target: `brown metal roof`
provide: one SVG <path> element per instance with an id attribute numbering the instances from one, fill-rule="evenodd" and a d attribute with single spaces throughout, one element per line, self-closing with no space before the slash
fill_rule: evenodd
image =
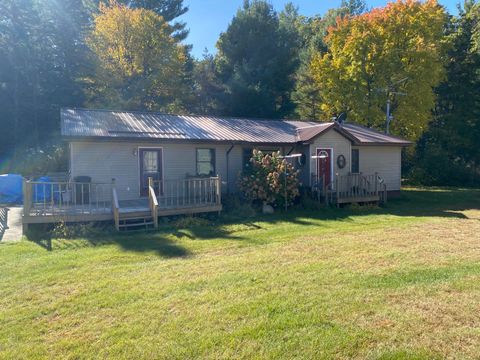
<path id="1" fill-rule="evenodd" d="M 307 142 L 326 131 L 334 126 L 334 122 L 326 122 L 324 123 L 315 123 L 314 125 L 310 125 L 304 124 L 304 126 L 297 129 L 297 141 L 302 142 Z"/>
<path id="2" fill-rule="evenodd" d="M 322 123 L 314 122 L 278 120 L 260 120 L 240 118 L 230 118 L 206 116 L 194 116 L 172 115 L 148 112 L 135 112 L 81 109 L 62 109 L 61 114 L 61 132 L 63 136 L 70 138 L 156 139 L 226 142 L 293 144 L 300 142 L 308 142 L 325 131 L 333 127 L 340 131 L 338 124 L 331 122 Z M 369 129 L 349 124 L 341 127 L 345 129 L 343 134 L 355 143 L 362 144 L 364 140 L 367 144 L 400 144 L 399 141 L 409 144 L 403 140 L 387 136 Z"/>
<path id="3" fill-rule="evenodd" d="M 354 143 L 361 145 L 395 145 L 408 146 L 412 144 L 411 142 L 394 136 L 385 134 L 370 128 L 365 127 L 360 125 L 350 123 L 346 123 L 340 126 L 344 130 L 354 138 Z"/>
<path id="4" fill-rule="evenodd" d="M 325 123 L 319 123 L 307 126 L 297 129 L 297 140 L 301 142 L 306 142 L 311 141 L 318 136 L 330 129 L 334 129 L 349 139 L 356 145 L 394 145 L 407 146 L 412 144 L 406 140 L 379 132 L 373 129 L 367 128 L 356 124 L 348 123 L 340 124 L 333 122 L 327 122 Z"/>
<path id="5" fill-rule="evenodd" d="M 62 129 L 62 135 L 68 137 L 96 137 L 119 138 L 144 138 L 163 139 L 196 140 L 227 141 L 257 143 L 296 143 L 296 128 L 315 123 L 298 121 L 257 120 L 237 118 L 225 118 L 206 116 L 192 116 L 170 115 L 156 113 L 74 109 L 65 109 L 61 111 Z"/>

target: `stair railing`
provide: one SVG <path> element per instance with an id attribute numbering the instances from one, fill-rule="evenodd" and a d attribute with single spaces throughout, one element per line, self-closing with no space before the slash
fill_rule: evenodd
<path id="1" fill-rule="evenodd" d="M 197 208 L 221 205 L 221 178 L 217 176 L 215 177 L 196 177 L 174 180 L 152 180 L 152 188 L 157 190 L 158 208 L 163 209 L 173 208 L 177 209 L 184 208 Z"/>
<path id="2" fill-rule="evenodd" d="M 149 205 L 153 219 L 155 229 L 159 228 L 158 227 L 158 201 L 157 197 L 155 193 L 153 180 L 152 176 L 148 178 L 149 188 Z"/>
<path id="3" fill-rule="evenodd" d="M 114 217 L 115 226 L 118 232 L 120 229 L 120 218 L 119 209 L 120 209 L 119 205 L 118 196 L 116 190 L 115 185 L 113 182 L 112 189 L 112 209 Z"/>
<path id="4" fill-rule="evenodd" d="M 381 189 L 379 193 L 380 197 L 380 200 L 382 204 L 386 204 L 387 202 L 388 193 L 387 190 L 387 186 L 383 178 L 377 175 L 377 180 L 379 185 Z"/>

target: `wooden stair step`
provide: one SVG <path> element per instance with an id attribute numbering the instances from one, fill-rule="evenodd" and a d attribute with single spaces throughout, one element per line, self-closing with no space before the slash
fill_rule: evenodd
<path id="1" fill-rule="evenodd" d="M 119 220 L 122 221 L 126 221 L 143 220 L 147 219 L 149 220 L 153 220 L 153 217 L 151 216 L 146 216 L 144 217 L 120 217 Z"/>
<path id="2" fill-rule="evenodd" d="M 121 228 L 136 227 L 145 226 L 154 225 L 154 223 L 152 222 L 144 222 L 146 223 L 142 223 L 126 224 L 120 224 L 119 227 Z"/>

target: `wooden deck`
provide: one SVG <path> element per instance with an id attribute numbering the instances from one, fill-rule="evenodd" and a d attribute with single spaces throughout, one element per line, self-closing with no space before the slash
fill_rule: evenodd
<path id="1" fill-rule="evenodd" d="M 150 197 L 130 200 L 119 200 L 116 191 L 114 183 L 110 184 L 52 182 L 43 183 L 24 181 L 24 205 L 23 224 L 31 224 L 66 222 L 72 223 L 77 222 L 114 221 L 118 230 L 121 220 L 136 218 L 153 218 L 155 226 L 158 226 L 158 217 L 209 212 L 218 212 L 222 210 L 219 178 L 203 178 L 199 179 L 187 179 L 163 181 L 162 184 L 150 184 Z M 157 190 L 155 193 L 154 186 Z"/>
<path id="2" fill-rule="evenodd" d="M 323 177 L 318 177 L 312 174 L 312 191 L 319 201 L 323 201 L 327 204 L 336 205 L 358 203 L 369 203 L 373 202 L 380 203 L 386 203 L 387 199 L 387 188 L 382 178 L 376 174 L 365 175 L 360 173 L 356 174 L 340 175 L 336 174 L 334 181 L 327 183 Z"/>

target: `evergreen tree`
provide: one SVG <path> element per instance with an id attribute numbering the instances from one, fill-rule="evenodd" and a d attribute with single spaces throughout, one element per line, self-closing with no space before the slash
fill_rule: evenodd
<path id="1" fill-rule="evenodd" d="M 83 101 L 81 86 L 78 79 L 88 66 L 87 54 L 85 50 L 82 31 L 89 22 L 91 10 L 87 1 L 66 0 L 61 2 L 30 0 L 5 0 L 0 3 L 0 128 L 0 157 L 7 168 L 18 165 L 19 154 L 29 148 L 40 149 L 52 140 L 53 135 L 59 133 L 59 108 L 63 106 L 80 106 Z M 13 157 L 10 167 L 6 159 L 12 159 Z"/>
<path id="2" fill-rule="evenodd" d="M 255 0 L 251 2 L 245 1 L 244 6 L 239 10 L 229 26 L 226 32 L 222 33 L 217 44 L 218 52 L 216 59 L 216 63 L 219 79 L 223 82 L 225 89 L 224 94 L 220 99 L 222 112 L 233 116 L 272 117 L 276 118 L 285 116 L 291 110 L 290 94 L 293 84 L 292 74 L 296 67 L 295 44 L 290 41 L 290 34 L 281 28 L 278 14 L 273 10 L 272 5 L 265 1 Z"/>
<path id="3" fill-rule="evenodd" d="M 180 40 L 185 40 L 189 32 L 186 28 L 186 23 L 179 21 L 172 22 L 174 20 L 188 12 L 188 7 L 183 5 L 183 0 L 121 0 L 120 2 L 132 8 L 141 8 L 153 11 L 164 18 L 165 21 L 171 24 L 174 37 Z"/>
<path id="4" fill-rule="evenodd" d="M 413 174 L 417 179 L 427 184 L 460 185 L 480 186 L 480 153 L 478 149 L 480 134 L 480 51 L 478 45 L 480 41 L 480 4 L 467 0 L 457 19 L 453 21 L 452 47 L 448 55 L 447 78 L 437 89 L 437 103 L 434 120 L 430 124 L 428 130 L 420 140 L 418 144 L 415 170 Z"/>
<path id="5" fill-rule="evenodd" d="M 192 111 L 198 114 L 210 115 L 217 114 L 219 107 L 218 100 L 222 93 L 223 89 L 222 85 L 219 81 L 216 73 L 215 58 L 214 56 L 208 53 L 207 49 L 205 49 L 202 59 L 195 62 L 193 74 L 194 82 L 194 92 L 195 100 Z"/>

